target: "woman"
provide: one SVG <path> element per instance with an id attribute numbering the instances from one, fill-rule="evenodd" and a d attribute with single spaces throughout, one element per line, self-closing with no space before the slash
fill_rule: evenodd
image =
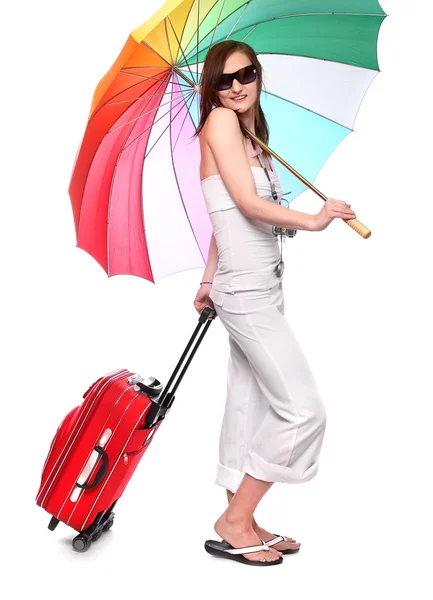
<path id="1" fill-rule="evenodd" d="M 351 219 L 356 215 L 347 203 L 329 198 L 317 216 L 286 209 L 279 204 L 282 190 L 269 155 L 247 138 L 245 126 L 268 144 L 268 128 L 260 103 L 262 68 L 253 49 L 243 42 L 228 40 L 214 45 L 207 54 L 201 79 L 201 118 L 196 135 L 200 135 L 201 160 L 200 175 L 202 189 L 213 230 L 207 264 L 194 304 L 198 312 L 211 305 L 229 333 L 230 355 L 227 377 L 227 398 L 220 439 L 219 460 L 216 483 L 226 488 L 229 505 L 213 526 L 223 541 L 206 541 L 205 548 L 211 554 L 249 564 L 268 566 L 282 563 L 282 555 L 297 551 L 301 545 L 291 538 L 275 535 L 258 525 L 254 518 L 255 508 L 274 482 L 297 483 L 306 482 L 316 475 L 326 421 L 325 409 L 314 379 L 302 351 L 285 317 L 280 252 L 273 226 L 311 231 L 323 231 L 334 218 Z"/>

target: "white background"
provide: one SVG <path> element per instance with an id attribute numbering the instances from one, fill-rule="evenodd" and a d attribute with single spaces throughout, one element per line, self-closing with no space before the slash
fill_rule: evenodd
<path id="1" fill-rule="evenodd" d="M 158 8 L 160 1 L 77 0 L 73 3 L 42 1 L 14 3 L 2 10 L 2 172 L 1 217 L 2 465 L 2 592 L 9 598 L 143 597 L 153 592 L 165 597 L 274 597 L 350 599 L 396 597 L 431 598 L 430 570 L 432 557 L 431 488 L 432 352 L 431 233 L 432 211 L 431 176 L 431 25 L 433 13 L 429 2 L 381 2 L 389 16 L 379 30 L 379 73 L 364 98 L 352 133 L 339 145 L 313 182 L 325 195 L 351 202 L 359 219 L 372 229 L 372 237 L 365 241 L 339 220 L 321 233 L 302 232 L 284 244 L 286 315 L 302 345 L 325 401 L 329 418 L 318 476 L 306 485 L 274 485 L 259 507 L 256 519 L 267 528 L 302 541 L 301 551 L 269 571 L 211 558 L 203 549 L 204 540 L 216 537 L 212 525 L 225 506 L 225 490 L 214 485 L 219 430 L 224 406 L 228 336 L 218 318 L 212 325 L 177 394 L 176 403 L 118 505 L 114 528 L 85 554 L 74 553 L 70 545 L 74 532 L 61 524 L 53 534 L 46 527 L 50 516 L 34 504 L 41 471 L 52 436 L 65 413 L 81 402 L 83 392 L 101 375 L 122 366 L 166 381 L 198 320 L 192 304 L 204 269 L 178 273 L 155 284 L 133 277 L 118 276 L 110 279 L 92 258 L 76 247 L 72 213 L 67 191 L 74 158 L 83 134 L 94 88 L 115 60 L 129 34 Z M 293 208 L 316 214 L 323 202 L 309 190 L 293 201 Z"/>

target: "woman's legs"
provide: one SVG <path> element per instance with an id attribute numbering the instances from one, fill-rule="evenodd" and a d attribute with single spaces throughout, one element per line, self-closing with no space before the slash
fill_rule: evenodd
<path id="1" fill-rule="evenodd" d="M 217 534 L 234 547 L 237 548 L 260 545 L 261 541 L 259 536 L 254 530 L 252 526 L 253 518 L 253 514 L 258 504 L 268 490 L 272 487 L 272 482 L 261 481 L 254 478 L 247 474 L 245 474 L 227 509 L 216 522 L 214 527 Z M 262 551 L 251 554 L 245 554 L 244 557 L 251 560 L 266 561 L 273 561 L 278 560 L 281 554 L 270 549 L 270 551 Z"/>
<path id="2" fill-rule="evenodd" d="M 229 364 L 227 398 L 220 441 L 220 462 L 217 483 L 235 493 L 244 472 L 258 480 L 270 482 L 301 483 L 308 481 L 317 474 L 318 462 L 326 424 L 326 413 L 319 391 L 303 352 L 282 310 L 283 298 L 281 289 L 274 289 L 267 293 L 224 295 L 219 304 L 213 297 L 217 313 L 229 334 L 231 342 L 231 359 Z"/>
<path id="3" fill-rule="evenodd" d="M 267 542 L 273 535 L 257 526 L 253 514 L 256 507 L 273 482 L 299 483 L 307 481 L 316 475 L 326 421 L 324 406 L 305 357 L 284 315 L 284 300 L 281 287 L 266 294 L 253 294 L 221 295 L 213 299 L 217 313 L 229 334 L 231 343 L 231 359 L 229 363 L 227 401 L 220 441 L 220 461 L 216 482 L 234 494 L 228 507 L 215 524 L 216 532 L 233 546 L 256 545 L 259 537 Z M 299 547 L 296 543 L 284 542 L 273 547 L 279 550 Z"/>
<path id="4" fill-rule="evenodd" d="M 274 545 L 272 548 L 278 551 L 282 551 L 288 549 L 295 550 L 299 548 L 301 544 L 292 538 L 288 537 L 288 542 L 284 541 Z M 274 534 L 263 528 L 259 526 L 253 516 L 252 522 L 252 526 L 253 530 L 257 533 L 260 538 L 267 542 L 274 538 Z M 229 490 L 226 490 L 227 494 L 228 503 L 230 503 L 234 496 L 234 493 Z"/>
<path id="5" fill-rule="evenodd" d="M 242 480 L 245 471 L 244 466 L 246 456 L 251 446 L 251 442 L 267 411 L 269 404 L 259 387 L 247 358 L 234 337 L 229 333 L 229 340 L 230 352 L 227 371 L 227 385 L 225 409 L 222 421 L 219 445 L 219 458 L 215 483 L 234 493 Z"/>
<path id="6" fill-rule="evenodd" d="M 245 473 L 245 458 L 251 446 L 252 440 L 268 409 L 269 405 L 259 386 L 246 356 L 233 336 L 229 334 L 230 353 L 227 374 L 227 398 L 221 430 L 217 471 L 216 483 L 226 489 L 229 504 Z M 274 538 L 273 533 L 259 526 L 253 515 L 252 524 L 253 530 L 266 542 Z M 291 538 L 287 540 L 275 545 L 272 548 L 279 552 L 287 549 L 296 550 L 301 545 Z"/>

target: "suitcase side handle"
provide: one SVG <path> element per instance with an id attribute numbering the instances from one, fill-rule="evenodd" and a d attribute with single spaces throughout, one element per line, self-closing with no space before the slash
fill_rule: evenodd
<path id="1" fill-rule="evenodd" d="M 142 381 L 137 381 L 134 386 L 134 389 L 144 391 L 149 397 L 159 396 L 163 388 L 162 383 L 154 377 L 150 377 L 147 381 L 147 384 Z"/>
<path id="2" fill-rule="evenodd" d="M 76 486 L 82 489 L 87 490 L 94 488 L 99 485 L 107 473 L 108 469 L 108 457 L 104 449 L 97 445 L 94 449 L 102 458 L 102 462 L 95 479 L 92 484 L 81 484 L 77 483 Z"/>

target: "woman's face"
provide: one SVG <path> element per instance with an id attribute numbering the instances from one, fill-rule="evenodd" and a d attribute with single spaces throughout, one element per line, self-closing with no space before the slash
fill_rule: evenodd
<path id="1" fill-rule="evenodd" d="M 258 80 L 246 84 L 242 84 L 234 78 L 231 89 L 216 92 L 217 96 L 224 107 L 230 108 L 240 114 L 248 112 L 255 104 L 258 98 Z M 251 61 L 247 55 L 239 51 L 234 51 L 227 59 L 222 73 L 233 73 L 251 64 Z M 237 100 L 235 97 L 244 96 L 242 99 Z"/>

